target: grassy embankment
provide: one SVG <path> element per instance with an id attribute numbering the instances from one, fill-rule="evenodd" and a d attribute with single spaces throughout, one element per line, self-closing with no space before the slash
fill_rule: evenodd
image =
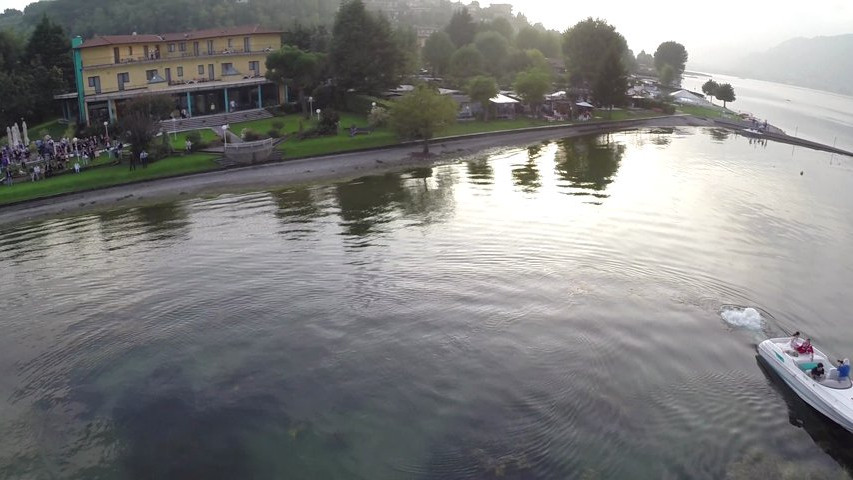
<path id="1" fill-rule="evenodd" d="M 737 113 L 731 110 L 716 105 L 712 106 L 680 105 L 677 108 L 677 112 L 693 115 L 702 118 L 720 118 L 737 121 L 741 120 Z"/>
<path id="2" fill-rule="evenodd" d="M 0 186 L 0 205 L 59 194 L 105 187 L 130 182 L 212 170 L 219 168 L 214 155 L 198 153 L 186 156 L 177 155 L 153 163 L 146 169 L 129 170 L 127 164 L 84 169 L 80 174 L 65 174 L 36 182 L 21 179 L 11 188 Z M 349 125 L 367 126 L 365 115 L 341 114 L 341 129 L 335 136 L 301 140 L 297 138 L 301 119 L 303 130 L 313 128 L 316 124 L 316 119 L 304 120 L 298 114 L 249 122 L 231 124 L 231 130 L 238 135 L 245 127 L 264 135 L 273 128 L 273 122 L 282 122 L 285 139 L 278 147 L 285 159 L 290 159 L 388 146 L 400 143 L 389 127 L 378 128 L 370 134 L 365 134 L 349 137 Z M 562 123 L 525 119 L 463 122 L 453 125 L 441 133 L 441 137 L 510 130 L 540 126 L 554 126 Z M 603 111 L 595 120 L 614 121 L 658 115 L 654 112 L 615 110 L 609 114 Z M 188 131 L 169 138 L 176 151 L 182 151 Z M 206 142 L 218 141 L 214 131 L 203 128 L 200 132 Z M 112 161 L 103 155 L 92 164 L 103 165 Z"/>
<path id="3" fill-rule="evenodd" d="M 186 156 L 168 158 L 150 164 L 145 170 L 140 168 L 131 172 L 127 164 L 85 169 L 79 174 L 67 173 L 50 178 L 33 182 L 28 179 L 19 179 L 12 187 L 0 186 L 0 205 L 10 203 L 65 193 L 106 187 L 129 182 L 166 177 L 209 170 L 217 167 L 214 155 L 206 154 L 194 154 Z"/>

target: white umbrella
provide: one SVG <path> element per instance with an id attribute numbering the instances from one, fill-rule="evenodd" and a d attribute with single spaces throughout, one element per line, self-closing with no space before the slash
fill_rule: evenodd
<path id="1" fill-rule="evenodd" d="M 13 139 L 13 146 L 17 146 L 21 143 L 20 139 L 20 135 L 19 128 L 17 122 L 13 125 L 12 129 Z"/>
<path id="2" fill-rule="evenodd" d="M 6 130 L 7 144 L 10 146 L 12 146 L 12 137 L 11 128 L 7 126 Z"/>
<path id="3" fill-rule="evenodd" d="M 28 146 L 30 142 L 28 135 L 28 128 L 26 122 L 22 120 L 23 140 L 24 144 Z"/>

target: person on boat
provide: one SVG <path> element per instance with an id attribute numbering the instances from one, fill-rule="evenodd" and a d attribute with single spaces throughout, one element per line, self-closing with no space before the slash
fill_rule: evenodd
<path id="1" fill-rule="evenodd" d="M 839 381 L 846 378 L 850 378 L 850 363 L 849 359 L 845 358 L 844 360 L 838 360 L 838 377 Z"/>
<path id="2" fill-rule="evenodd" d="M 800 354 L 809 354 L 814 355 L 814 350 L 811 344 L 811 339 L 807 338 L 803 343 L 796 347 L 796 351 Z"/>
<path id="3" fill-rule="evenodd" d="M 825 374 L 825 371 L 823 363 L 818 363 L 816 367 L 812 369 L 811 370 L 811 375 L 814 380 L 819 380 L 823 378 Z"/>
<path id="4" fill-rule="evenodd" d="M 796 350 L 800 345 L 802 341 L 800 337 L 800 333 L 801 332 L 797 331 L 793 333 L 790 343 L 791 348 Z"/>

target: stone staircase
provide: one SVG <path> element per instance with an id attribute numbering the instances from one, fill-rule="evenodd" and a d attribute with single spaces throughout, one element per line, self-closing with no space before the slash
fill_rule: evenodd
<path id="1" fill-rule="evenodd" d="M 161 128 L 168 133 L 177 132 L 183 132 L 208 128 L 217 129 L 226 124 L 271 118 L 273 115 L 264 109 L 254 109 L 234 112 L 203 116 L 184 119 L 177 119 L 173 125 L 173 120 L 165 120 L 160 122 Z"/>

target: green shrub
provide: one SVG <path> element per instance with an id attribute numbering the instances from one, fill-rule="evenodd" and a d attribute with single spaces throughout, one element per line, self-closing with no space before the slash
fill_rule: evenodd
<path id="1" fill-rule="evenodd" d="M 194 131 L 187 133 L 186 138 L 189 139 L 192 145 L 190 150 L 193 152 L 209 147 L 209 142 L 205 141 L 199 131 Z"/>
<path id="2" fill-rule="evenodd" d="M 261 136 L 257 133 L 250 129 L 244 128 L 241 132 L 240 136 L 243 140 L 248 142 L 260 140 Z"/>
<path id="3" fill-rule="evenodd" d="M 284 123 L 281 121 L 279 120 L 275 120 L 271 122 L 271 126 L 276 130 L 280 130 L 284 127 Z"/>
<path id="4" fill-rule="evenodd" d="M 280 138 L 282 135 L 278 129 L 273 129 L 270 129 L 267 133 L 270 138 Z"/>
<path id="5" fill-rule="evenodd" d="M 340 120 L 340 115 L 334 110 L 328 109 L 321 112 L 321 117 L 317 129 L 320 135 L 336 135 L 338 132 L 338 128 Z"/>
<path id="6" fill-rule="evenodd" d="M 372 110 L 368 116 L 368 123 L 370 127 L 376 128 L 385 126 L 388 122 L 390 117 L 388 110 L 379 106 L 372 109 Z"/>

